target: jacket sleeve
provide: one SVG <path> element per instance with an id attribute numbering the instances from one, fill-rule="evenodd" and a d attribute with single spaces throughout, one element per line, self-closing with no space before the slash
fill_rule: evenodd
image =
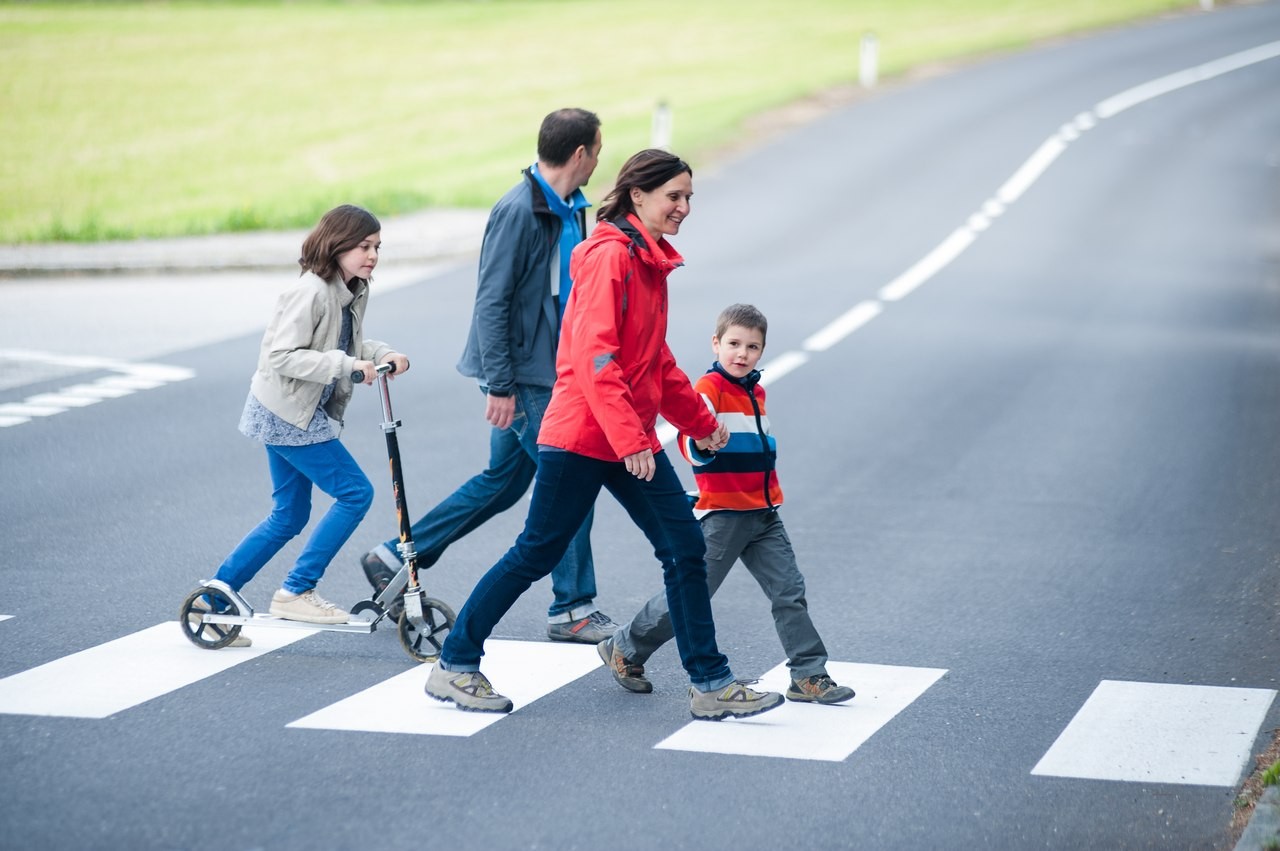
<path id="1" fill-rule="evenodd" d="M 660 414 L 681 433 L 696 440 L 709 436 L 716 428 L 718 423 L 713 410 L 693 388 L 688 377 L 677 365 L 675 359 L 668 346 L 664 343 L 660 357 L 662 390 Z"/>
<path id="2" fill-rule="evenodd" d="M 622 319 L 623 284 L 630 271 L 630 261 L 624 247 L 603 245 L 584 255 L 580 266 L 575 268 L 574 285 L 564 320 L 571 324 L 571 333 L 561 337 L 562 348 L 568 343 L 566 356 L 592 415 L 601 428 L 610 446 L 620 459 L 652 447 L 637 412 L 628 380 L 619 361 L 621 347 L 619 329 Z"/>
<path id="3" fill-rule="evenodd" d="M 516 268 L 518 258 L 530 256 L 531 250 L 527 243 L 536 237 L 526 213 L 522 213 L 515 204 L 504 204 L 494 208 L 488 222 L 480 256 L 476 297 L 473 316 L 484 384 L 492 390 L 510 392 L 515 384 L 511 352 L 511 326 L 516 284 L 520 277 L 520 270 Z"/>
<path id="4" fill-rule="evenodd" d="M 703 466 L 713 460 L 716 456 L 714 452 L 708 452 L 697 449 L 695 439 L 681 432 L 678 443 L 681 453 L 690 464 L 695 467 Z M 708 410 L 719 420 L 717 406 L 719 396 L 712 383 L 703 378 L 694 387 L 695 392 L 699 393 Z"/>
<path id="5" fill-rule="evenodd" d="M 268 332 L 268 362 L 271 368 L 282 375 L 300 380 L 327 384 L 349 371 L 355 360 L 339 349 L 320 351 L 313 349 L 315 335 L 324 307 L 324 300 L 304 280 L 286 289 L 277 300 L 276 313 Z"/>

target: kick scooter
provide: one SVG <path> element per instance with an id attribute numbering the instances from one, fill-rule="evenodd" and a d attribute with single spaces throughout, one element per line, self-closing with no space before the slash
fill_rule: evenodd
<path id="1" fill-rule="evenodd" d="M 185 636 L 199 648 L 213 650 L 227 647 L 238 637 L 243 626 L 360 633 L 373 633 L 382 621 L 390 616 L 397 624 L 400 643 L 408 655 L 420 662 L 434 662 L 457 617 L 452 609 L 442 601 L 429 597 L 418 581 L 417 557 L 406 503 L 402 470 L 396 430 L 401 424 L 392 415 L 387 376 L 394 371 L 393 363 L 376 366 L 378 387 L 383 411 L 382 429 L 385 433 L 399 528 L 398 552 L 403 566 L 386 587 L 369 599 L 360 601 L 352 607 L 349 622 L 342 624 L 316 624 L 288 620 L 258 612 L 236 591 L 219 580 L 205 580 L 183 600 L 179 615 L 179 623 Z M 353 383 L 361 383 L 364 374 L 356 372 L 351 375 Z M 403 589 L 403 600 L 396 599 Z"/>

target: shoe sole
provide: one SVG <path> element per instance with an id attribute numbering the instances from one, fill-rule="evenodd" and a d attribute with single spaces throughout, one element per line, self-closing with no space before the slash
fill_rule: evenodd
<path id="1" fill-rule="evenodd" d="M 785 695 L 786 699 L 793 702 L 812 703 L 823 705 L 835 705 L 846 702 L 854 698 L 857 694 L 852 692 L 846 696 L 833 699 L 823 699 L 818 697 L 806 695 L 793 695 L 789 690 Z"/>
<path id="2" fill-rule="evenodd" d="M 633 693 L 642 694 L 647 694 L 652 693 L 652 684 L 646 680 L 643 685 L 633 686 L 617 675 L 612 666 L 611 659 L 612 643 L 607 651 L 603 645 L 609 640 L 606 639 L 596 645 L 598 654 L 617 683 L 626 690 Z"/>
<path id="3" fill-rule="evenodd" d="M 475 706 L 469 706 L 460 702 L 452 696 L 447 695 L 443 696 L 436 694 L 428 689 L 424 689 L 427 696 L 440 702 L 447 703 L 453 703 L 458 709 L 462 711 L 486 713 L 510 713 L 513 708 L 513 704 L 509 701 L 502 707 L 495 706 L 491 708 L 487 708 Z"/>
<path id="4" fill-rule="evenodd" d="M 730 718 L 743 718 L 755 716 L 779 707 L 786 701 L 780 699 L 776 702 L 748 712 L 744 712 L 727 709 L 721 710 L 717 713 L 701 715 L 691 708 L 691 715 L 695 720 L 714 721 L 720 721 Z"/>
<path id="5" fill-rule="evenodd" d="M 548 632 L 548 638 L 553 641 L 572 643 L 593 644 L 597 645 L 601 642 L 607 640 L 610 636 L 606 635 L 597 639 L 581 635 L 575 635 L 565 636 Z"/>

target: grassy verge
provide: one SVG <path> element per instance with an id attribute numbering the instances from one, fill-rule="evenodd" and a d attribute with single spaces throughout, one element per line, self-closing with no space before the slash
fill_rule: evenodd
<path id="1" fill-rule="evenodd" d="M 1022 45 L 1032 40 L 1196 5 L 1182 0 L 707 0 L 694 3 L 654 0 L 638 8 L 586 0 L 426 0 L 422 2 L 300 2 L 172 2 L 0 3 L 0 107 L 6 131 L 0 138 L 0 242 L 108 239 L 306 226 L 336 202 L 359 202 L 384 215 L 432 206 L 488 206 L 532 157 L 537 123 L 552 108 L 574 104 L 595 110 L 604 120 L 605 147 L 600 174 L 612 175 L 626 156 L 649 143 L 651 114 L 657 101 L 668 101 L 675 115 L 673 149 L 690 159 L 730 142 L 750 115 L 857 78 L 859 41 L 867 30 L 878 34 L 882 77 L 920 64 Z"/>

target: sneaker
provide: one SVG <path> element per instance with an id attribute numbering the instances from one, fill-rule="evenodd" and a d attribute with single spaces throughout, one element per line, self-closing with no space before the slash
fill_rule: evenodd
<path id="1" fill-rule="evenodd" d="M 269 611 L 271 615 L 287 620 L 319 624 L 343 624 L 349 621 L 349 613 L 320 597 L 313 588 L 299 594 L 293 594 L 283 589 L 278 589 L 273 595 Z"/>
<path id="2" fill-rule="evenodd" d="M 194 632 L 199 633 L 202 628 L 207 628 L 215 631 L 220 637 L 233 627 L 228 624 L 209 624 L 205 626 L 196 612 L 210 612 L 211 608 L 208 602 L 203 598 L 199 598 L 193 602 L 191 607 L 192 611 L 188 615 L 189 628 Z M 241 630 L 238 635 L 226 646 L 231 647 L 252 647 L 252 640 Z"/>
<path id="3" fill-rule="evenodd" d="M 851 687 L 837 685 L 826 673 L 792 681 L 786 692 L 786 698 L 793 701 L 802 702 L 813 702 L 821 704 L 837 704 L 851 699 L 856 695 Z"/>
<path id="4" fill-rule="evenodd" d="M 360 563 L 367 580 L 373 589 L 375 596 L 384 589 L 399 570 L 393 569 L 382 560 L 376 553 L 371 551 L 360 558 Z"/>
<path id="5" fill-rule="evenodd" d="M 557 623 L 548 623 L 548 636 L 551 640 L 595 644 L 611 637 L 618 627 L 607 615 L 597 611 L 575 622 Z"/>
<path id="6" fill-rule="evenodd" d="M 614 678 L 623 688 L 636 693 L 652 693 L 652 683 L 644 677 L 644 667 L 625 658 L 615 647 L 612 637 L 599 643 L 596 648 L 602 660 L 610 670 Z"/>
<path id="7" fill-rule="evenodd" d="M 718 721 L 728 717 L 746 717 L 756 715 L 778 707 L 784 703 L 783 695 L 775 692 L 758 692 L 738 681 L 716 692 L 703 692 L 690 686 L 691 712 L 694 719 Z"/>
<path id="8" fill-rule="evenodd" d="M 510 699 L 495 692 L 486 677 L 480 672 L 453 672 L 445 670 L 438 662 L 433 668 L 425 684 L 425 691 L 427 695 L 439 701 L 455 703 L 459 709 L 466 711 L 493 712 L 507 713 L 513 710 L 513 704 Z"/>

